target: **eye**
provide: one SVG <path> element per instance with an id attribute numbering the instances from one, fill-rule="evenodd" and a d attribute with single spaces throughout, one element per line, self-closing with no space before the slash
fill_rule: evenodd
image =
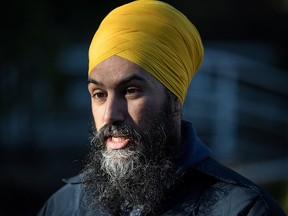
<path id="1" fill-rule="evenodd" d="M 126 95 L 130 95 L 135 94 L 141 91 L 137 88 L 133 88 L 135 87 L 131 88 L 133 87 L 129 88 L 126 90 Z"/>
<path id="2" fill-rule="evenodd" d="M 107 97 L 107 93 L 100 91 L 95 91 L 94 93 L 93 91 L 92 97 L 95 99 L 103 99 Z"/>
<path id="3" fill-rule="evenodd" d="M 142 89 L 137 87 L 130 87 L 126 89 L 125 92 L 125 97 L 131 99 L 136 99 L 140 97 L 141 97 L 141 96 L 143 93 Z"/>

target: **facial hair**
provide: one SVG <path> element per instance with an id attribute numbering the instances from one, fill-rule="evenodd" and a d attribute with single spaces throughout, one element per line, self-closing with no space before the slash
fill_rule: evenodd
<path id="1" fill-rule="evenodd" d="M 82 193 L 84 200 L 84 204 L 91 209 L 103 211 L 113 215 L 120 215 L 124 212 L 134 212 L 134 215 L 157 215 L 161 209 L 161 202 L 164 201 L 166 193 L 175 183 L 177 179 L 176 153 L 176 146 L 180 141 L 174 121 L 173 117 L 168 109 L 156 117 L 147 119 L 141 128 L 137 128 L 132 126 L 119 123 L 111 125 L 107 125 L 97 132 L 94 122 L 92 123 L 91 152 L 88 157 L 88 162 L 81 174 L 83 185 Z M 105 146 L 107 137 L 112 135 L 119 136 L 126 136 L 129 140 L 129 145 L 123 149 L 115 150 L 107 150 Z"/>

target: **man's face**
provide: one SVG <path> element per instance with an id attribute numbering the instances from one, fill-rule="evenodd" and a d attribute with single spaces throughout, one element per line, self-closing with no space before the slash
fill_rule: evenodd
<path id="1" fill-rule="evenodd" d="M 175 181 L 177 169 L 175 164 L 176 150 L 180 142 L 179 121 L 175 119 L 173 98 L 157 80 L 137 65 L 117 56 L 113 56 L 97 66 L 90 74 L 88 87 L 91 95 L 93 119 L 91 140 L 92 150 L 89 156 L 88 163 L 82 171 L 84 186 L 83 191 L 88 205 L 97 209 L 100 205 L 114 214 L 124 208 L 130 210 L 141 207 L 146 211 L 154 211 L 163 198 L 167 190 Z"/>
<path id="2" fill-rule="evenodd" d="M 112 56 L 95 67 L 90 74 L 88 88 L 91 96 L 92 110 L 97 131 L 99 131 L 103 126 L 119 122 L 141 129 L 147 127 L 145 120 L 150 116 L 154 116 L 164 111 L 163 110 L 164 101 L 167 100 L 167 94 L 165 94 L 165 87 L 152 76 L 137 65 L 127 60 L 117 56 Z M 129 139 L 126 137 L 110 136 L 106 142 L 106 148 L 109 150 L 113 150 L 125 148 L 129 143 Z"/>

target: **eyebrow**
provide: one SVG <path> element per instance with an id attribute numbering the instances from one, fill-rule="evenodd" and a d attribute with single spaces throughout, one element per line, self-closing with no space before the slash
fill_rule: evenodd
<path id="1" fill-rule="evenodd" d="M 141 77 L 138 75 L 133 74 L 133 75 L 128 76 L 121 80 L 117 85 L 122 85 L 128 83 L 132 81 L 139 81 L 144 83 L 148 81 L 142 77 Z M 103 83 L 96 80 L 92 78 L 88 78 L 87 82 L 88 86 L 90 83 L 94 84 L 98 86 L 106 86 Z"/>

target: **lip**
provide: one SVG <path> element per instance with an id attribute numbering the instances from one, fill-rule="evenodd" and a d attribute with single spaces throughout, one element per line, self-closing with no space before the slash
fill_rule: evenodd
<path id="1" fill-rule="evenodd" d="M 123 149 L 124 148 L 128 145 L 129 141 L 129 139 L 125 137 L 121 136 L 112 136 L 107 139 L 106 144 L 107 149 L 115 150 L 119 149 Z"/>

